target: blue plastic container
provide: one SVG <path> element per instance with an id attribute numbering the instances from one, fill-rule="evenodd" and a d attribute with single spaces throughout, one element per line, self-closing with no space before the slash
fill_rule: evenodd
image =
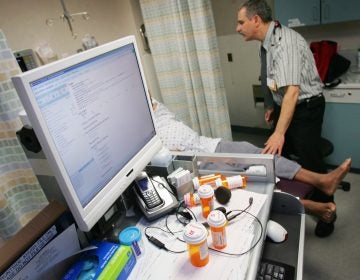
<path id="1" fill-rule="evenodd" d="M 144 248 L 142 240 L 142 235 L 140 229 L 134 226 L 132 227 L 128 227 L 121 231 L 119 235 L 119 240 L 120 244 L 128 246 L 131 246 L 135 256 L 138 258 L 141 257 L 144 253 Z"/>

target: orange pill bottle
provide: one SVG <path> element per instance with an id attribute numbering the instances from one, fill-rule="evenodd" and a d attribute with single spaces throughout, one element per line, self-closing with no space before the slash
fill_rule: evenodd
<path id="1" fill-rule="evenodd" d="M 197 223 L 190 223 L 185 226 L 183 234 L 184 239 L 187 244 L 188 251 L 191 264 L 197 267 L 201 267 L 206 265 L 209 261 L 209 254 L 207 242 L 207 235 L 208 233 L 204 225 Z"/>
<path id="2" fill-rule="evenodd" d="M 217 179 L 221 179 L 221 175 L 219 174 L 208 174 L 210 175 L 199 176 L 201 177 L 196 177 L 192 179 L 193 181 L 194 189 L 197 190 L 198 190 L 200 186 L 205 185 L 205 184 L 210 185 L 214 187 L 216 187 L 215 180 Z"/>
<path id="3" fill-rule="evenodd" d="M 227 246 L 226 229 L 227 221 L 225 216 L 224 213 L 218 210 L 212 210 L 208 216 L 207 221 L 210 227 L 212 239 L 212 241 L 214 248 L 218 249 L 222 249 L 226 247 Z"/>
<path id="4" fill-rule="evenodd" d="M 246 187 L 247 181 L 246 182 L 246 177 L 240 175 L 236 175 L 234 176 L 218 178 L 215 181 L 216 187 L 224 186 L 230 189 L 238 188 L 242 188 Z"/>
<path id="5" fill-rule="evenodd" d="M 200 198 L 202 209 L 202 214 L 204 218 L 207 218 L 209 214 L 214 208 L 214 192 L 213 188 L 209 185 L 202 185 L 204 186 L 200 186 L 198 190 L 198 194 Z"/>
<path id="6" fill-rule="evenodd" d="M 238 188 L 242 188 L 246 187 L 247 181 L 245 176 L 239 175 L 232 176 L 226 177 L 220 174 L 209 174 L 211 175 L 207 175 L 193 178 L 193 183 L 195 191 L 196 190 L 198 190 L 200 186 L 205 185 L 210 185 L 214 188 L 216 188 L 220 186 L 222 186 L 226 187 L 230 189 Z"/>
<path id="7" fill-rule="evenodd" d="M 185 194 L 184 195 L 184 202 L 187 207 L 192 207 L 197 205 L 201 203 L 199 195 L 196 193 L 187 193 Z"/>

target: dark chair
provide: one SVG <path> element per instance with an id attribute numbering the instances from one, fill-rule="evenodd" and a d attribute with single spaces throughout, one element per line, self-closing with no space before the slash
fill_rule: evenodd
<path id="1" fill-rule="evenodd" d="M 309 184 L 298 181 L 285 179 L 281 178 L 279 182 L 277 182 L 276 187 L 282 191 L 291 194 L 296 197 L 298 197 L 302 199 L 306 198 L 311 192 L 313 190 L 313 186 L 309 185 Z"/>

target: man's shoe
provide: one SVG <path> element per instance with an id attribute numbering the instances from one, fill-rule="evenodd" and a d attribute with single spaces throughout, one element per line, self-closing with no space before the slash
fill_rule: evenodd
<path id="1" fill-rule="evenodd" d="M 333 221 L 329 223 L 319 220 L 316 226 L 315 231 L 315 235 L 321 238 L 327 237 L 328 236 L 332 234 L 335 228 L 335 224 L 334 226 L 337 217 L 335 213 L 335 215 Z"/>

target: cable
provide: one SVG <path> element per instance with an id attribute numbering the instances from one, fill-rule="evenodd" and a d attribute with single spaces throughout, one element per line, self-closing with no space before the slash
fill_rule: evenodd
<path id="1" fill-rule="evenodd" d="M 159 227 L 154 227 L 150 226 L 146 227 L 144 232 L 147 239 L 154 245 L 160 249 L 163 249 L 170 252 L 175 253 L 181 253 L 186 252 L 186 250 L 182 251 L 174 251 L 167 248 L 164 243 L 163 243 L 159 240 L 153 236 L 150 236 L 147 232 L 147 230 L 151 228 L 160 230 L 167 233 L 171 234 L 176 237 L 177 240 L 184 243 L 186 242 L 177 236 L 175 234 L 183 231 L 173 231 L 169 228 L 168 221 L 168 217 L 171 215 L 167 215 L 165 219 L 165 224 L 166 230 Z M 192 218 L 191 216 L 190 219 L 184 218 L 188 220 L 188 222 L 187 223 L 182 221 L 181 220 L 178 216 L 180 208 L 182 207 L 190 212 L 194 219 L 197 221 L 195 214 L 188 208 L 184 206 L 184 202 L 182 201 L 176 209 L 175 211 L 175 215 L 178 221 L 184 226 L 189 223 Z M 188 213 L 183 211 L 180 213 Z"/>
<path id="2" fill-rule="evenodd" d="M 187 207 L 183 207 L 184 201 L 180 202 L 175 212 L 176 217 L 179 222 L 184 225 L 188 224 L 190 221 L 190 220 L 194 219 L 197 223 L 197 219 L 194 213 Z M 150 179 L 159 184 L 169 192 L 176 200 L 178 199 L 177 197 L 172 190 L 169 190 L 164 183 L 154 179 L 154 178 L 151 177 Z M 186 210 L 191 213 L 192 216 L 186 214 L 188 214 L 189 213 L 182 211 L 180 213 L 179 209 L 182 207 Z M 181 221 L 181 220 L 178 215 L 180 215 L 186 219 L 187 219 L 187 222 Z M 170 187 L 175 188 L 167 179 L 166 181 Z"/>
<path id="3" fill-rule="evenodd" d="M 149 226 L 145 228 L 144 232 L 146 237 L 149 241 L 151 243 L 160 249 L 164 249 L 166 251 L 173 253 L 183 253 L 187 251 L 187 250 L 178 251 L 174 251 L 166 247 L 165 244 L 153 236 L 150 236 L 147 232 L 147 230 L 151 228 L 160 230 L 167 233 L 172 233 L 173 232 L 165 230 L 159 227 L 158 227 Z"/>
<path id="4" fill-rule="evenodd" d="M 196 223 L 198 221 L 195 214 L 194 213 L 190 208 L 186 207 L 184 208 L 191 213 L 193 218 L 195 221 Z"/>
<path id="5" fill-rule="evenodd" d="M 261 222 L 256 216 L 249 212 L 245 210 L 231 210 L 234 211 L 240 211 L 241 213 L 245 213 L 251 215 L 257 222 L 260 226 L 261 230 L 259 237 L 253 245 L 247 250 L 243 252 L 239 253 L 231 253 L 225 252 L 209 247 L 209 250 L 215 251 L 222 254 L 233 256 L 241 256 L 246 254 L 252 250 L 257 246 L 261 239 L 263 235 L 263 226 Z M 248 207 L 250 207 L 249 205 Z"/>
<path id="6" fill-rule="evenodd" d="M 149 177 L 150 179 L 151 180 L 159 184 L 164 188 L 172 195 L 173 195 L 173 197 L 177 199 L 177 197 L 173 191 L 167 188 L 165 184 L 164 183 L 154 179 L 153 177 Z M 167 183 L 169 184 L 168 180 Z"/>
<path id="7" fill-rule="evenodd" d="M 243 210 L 233 210 L 226 213 L 226 216 L 230 214 L 231 212 L 236 211 L 241 211 L 241 212 L 230 217 L 227 217 L 227 220 L 230 221 L 234 219 L 240 215 L 244 212 L 246 212 L 251 206 L 253 202 L 253 197 L 249 197 L 249 205 Z"/>
<path id="8" fill-rule="evenodd" d="M 261 239 L 264 231 L 263 226 L 261 222 L 258 217 L 247 211 L 251 206 L 253 202 L 253 197 L 249 197 L 249 205 L 245 209 L 241 210 L 236 209 L 230 211 L 225 214 L 227 215 L 233 212 L 240 212 L 226 219 L 230 221 L 234 219 L 243 213 L 247 214 L 253 217 L 260 226 L 261 231 L 259 236 L 255 243 L 247 250 L 243 252 L 239 253 L 231 253 L 225 252 L 209 247 L 209 251 L 210 250 L 226 255 L 233 256 L 241 256 L 253 250 L 257 246 Z M 151 243 L 160 249 L 164 249 L 166 251 L 174 253 L 183 253 L 188 250 L 179 251 L 175 251 L 171 250 L 165 246 L 166 245 L 153 236 L 150 236 L 146 231 L 151 228 L 160 230 L 166 233 L 172 234 L 177 237 L 175 238 L 181 242 L 186 242 L 175 235 L 175 233 L 182 232 L 180 231 L 175 232 L 170 229 L 168 225 L 168 217 L 171 215 L 167 215 L 165 221 L 166 230 L 162 228 L 150 226 L 146 227 L 144 232 L 146 237 L 149 241 Z M 187 223 L 181 221 L 177 215 L 180 213 L 180 208 L 182 207 L 187 210 L 190 211 L 196 221 L 194 213 L 188 208 L 183 206 L 184 202 L 182 201 L 179 205 L 175 211 L 175 215 L 177 219 L 184 227 Z M 188 219 L 188 224 L 190 221 Z"/>
<path id="9" fill-rule="evenodd" d="M 183 225 L 185 225 L 188 223 L 183 221 L 182 221 L 179 216 L 180 215 L 185 218 L 185 219 L 189 221 L 192 218 L 190 214 L 186 212 L 182 211 L 180 211 L 180 208 L 183 207 L 184 203 L 184 201 L 181 201 L 175 211 L 175 214 L 177 221 Z"/>
<path id="10" fill-rule="evenodd" d="M 174 232 L 171 230 L 170 229 L 168 225 L 168 219 L 169 215 L 167 215 L 165 221 L 165 225 L 169 233 L 170 233 L 175 236 L 175 233 L 183 232 L 182 231 L 178 231 Z M 186 242 L 185 241 L 176 236 L 176 239 L 182 242 Z"/>
<path id="11" fill-rule="evenodd" d="M 197 223 L 197 219 L 196 216 L 193 211 L 189 208 L 185 206 L 185 202 L 183 201 L 181 201 L 175 212 L 176 217 L 178 221 L 179 222 L 185 226 L 186 225 L 192 220 L 195 220 Z M 187 220 L 185 222 L 180 219 L 179 216 L 180 215 Z M 180 211 L 180 208 L 182 208 L 188 212 L 182 211 Z"/>
<path id="12" fill-rule="evenodd" d="M 238 209 L 232 210 L 226 213 L 226 216 L 233 212 L 238 211 L 240 212 L 230 217 L 227 217 L 227 220 L 230 221 L 234 219 L 243 213 L 245 213 L 253 217 L 257 222 L 260 226 L 261 230 L 259 237 L 256 241 L 247 251 L 239 253 L 229 253 L 225 252 L 209 247 L 209 250 L 215 251 L 226 255 L 235 256 L 240 256 L 245 254 L 249 252 L 255 248 L 260 241 L 263 235 L 263 226 L 261 222 L 256 216 L 251 213 L 247 211 L 251 206 L 253 203 L 253 197 L 249 197 L 249 204 L 245 209 L 241 210 L 236 210 Z"/>

